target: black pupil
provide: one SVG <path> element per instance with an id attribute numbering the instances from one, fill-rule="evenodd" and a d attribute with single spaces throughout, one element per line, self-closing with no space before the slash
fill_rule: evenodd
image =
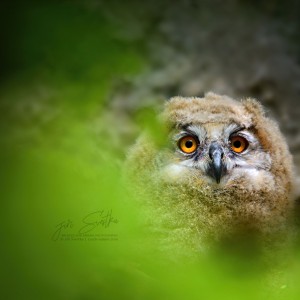
<path id="1" fill-rule="evenodd" d="M 193 141 L 189 140 L 187 141 L 186 141 L 185 145 L 187 148 L 191 148 L 193 145 Z"/>
<path id="2" fill-rule="evenodd" d="M 233 144 L 235 148 L 240 148 L 241 146 L 241 142 L 239 141 L 235 141 Z"/>

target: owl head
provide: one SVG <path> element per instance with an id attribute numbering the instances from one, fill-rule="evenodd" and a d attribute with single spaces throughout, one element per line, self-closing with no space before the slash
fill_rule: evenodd
<path id="1" fill-rule="evenodd" d="M 165 128 L 164 143 L 156 143 L 152 135 L 142 135 L 130 152 L 127 163 L 131 179 L 135 184 L 138 197 L 147 209 L 143 220 L 157 233 L 162 234 L 165 245 L 172 241 L 178 244 L 190 245 L 189 248 L 198 249 L 234 232 L 258 232 L 267 240 L 266 236 L 278 236 L 280 231 L 284 228 L 292 206 L 291 195 L 293 178 L 292 159 L 285 140 L 276 123 L 267 117 L 261 105 L 253 99 L 236 101 L 226 96 L 209 93 L 203 98 L 194 98 L 174 97 L 167 102 L 159 118 L 161 131 Z"/>
<path id="2" fill-rule="evenodd" d="M 166 105 L 163 118 L 169 129 L 170 148 L 167 150 L 173 155 L 166 156 L 165 167 L 163 167 L 170 178 L 175 178 L 186 176 L 197 176 L 203 181 L 203 185 L 209 186 L 213 189 L 229 189 L 239 185 L 240 189 L 251 191 L 259 190 L 264 191 L 273 190 L 277 193 L 290 193 L 292 180 L 292 161 L 286 142 L 280 132 L 276 123 L 267 118 L 262 107 L 257 101 L 250 99 L 239 102 L 224 96 L 209 93 L 203 98 L 188 98 L 176 97 L 171 99 Z"/>

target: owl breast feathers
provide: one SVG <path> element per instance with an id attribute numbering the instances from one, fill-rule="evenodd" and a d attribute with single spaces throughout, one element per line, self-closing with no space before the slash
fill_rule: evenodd
<path id="1" fill-rule="evenodd" d="M 254 99 L 247 99 L 239 102 L 225 96 L 209 93 L 203 98 L 191 98 L 175 97 L 170 99 L 158 119 L 166 133 L 163 138 L 163 142 L 158 142 L 153 135 L 145 133 L 138 140 L 136 144 L 130 151 L 127 162 L 128 176 L 134 187 L 134 193 L 142 205 L 143 221 L 162 243 L 165 247 L 177 245 L 183 249 L 189 248 L 198 251 L 235 232 L 255 232 L 265 240 L 280 236 L 284 229 L 292 207 L 291 195 L 293 178 L 292 159 L 285 141 L 276 123 L 265 116 L 262 106 Z"/>

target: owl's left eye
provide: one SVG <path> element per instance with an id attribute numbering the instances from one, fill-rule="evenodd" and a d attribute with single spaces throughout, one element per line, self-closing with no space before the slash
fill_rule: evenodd
<path id="1" fill-rule="evenodd" d="M 240 136 L 234 136 L 230 138 L 231 149 L 235 152 L 238 153 L 240 153 L 244 151 L 248 148 L 249 144 L 249 143 L 244 137 Z"/>
<path id="2" fill-rule="evenodd" d="M 178 143 L 178 147 L 181 148 L 179 149 L 185 153 L 190 154 L 196 151 L 198 144 L 198 142 L 196 138 L 192 136 L 186 136 L 182 138 L 181 138 Z"/>

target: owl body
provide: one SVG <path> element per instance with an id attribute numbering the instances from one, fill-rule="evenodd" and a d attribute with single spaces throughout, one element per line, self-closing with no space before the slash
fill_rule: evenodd
<path id="1" fill-rule="evenodd" d="M 128 174 L 135 187 L 135 192 L 143 207 L 143 221 L 158 240 L 162 248 L 175 250 L 174 245 L 179 252 L 197 253 L 206 249 L 230 236 L 243 235 L 241 236 L 253 235 L 266 244 L 285 235 L 287 221 L 293 205 L 291 198 L 293 177 L 292 160 L 285 140 L 279 130 L 277 124 L 265 116 L 263 108 L 257 101 L 250 99 L 239 102 L 225 96 L 209 93 L 203 98 L 190 98 L 176 97 L 167 102 L 159 120 L 165 132 L 163 143 L 159 143 L 151 134 L 144 134 L 131 150 L 127 162 Z"/>

